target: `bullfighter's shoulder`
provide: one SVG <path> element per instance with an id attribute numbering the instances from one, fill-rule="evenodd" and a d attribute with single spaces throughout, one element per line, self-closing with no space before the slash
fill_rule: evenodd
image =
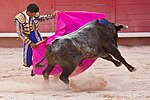
<path id="1" fill-rule="evenodd" d="M 20 13 L 16 15 L 14 19 L 18 21 L 19 23 L 23 24 L 25 22 L 25 18 L 26 19 L 24 14 L 22 13 Z"/>

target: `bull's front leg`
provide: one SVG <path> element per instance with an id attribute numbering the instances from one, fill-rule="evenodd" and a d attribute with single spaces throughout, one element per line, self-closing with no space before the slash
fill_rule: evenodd
<path id="1" fill-rule="evenodd" d="M 101 57 L 104 59 L 110 61 L 114 63 L 116 67 L 118 67 L 122 65 L 122 63 L 112 58 L 112 56 L 108 54 L 106 57 Z"/>
<path id="2" fill-rule="evenodd" d="M 108 54 L 109 53 L 113 56 L 118 60 L 124 64 L 130 72 L 132 72 L 136 70 L 136 69 L 126 62 L 126 61 L 122 56 L 118 49 L 116 48 L 118 47 L 116 47 L 113 45 L 106 50 L 108 50 Z"/>

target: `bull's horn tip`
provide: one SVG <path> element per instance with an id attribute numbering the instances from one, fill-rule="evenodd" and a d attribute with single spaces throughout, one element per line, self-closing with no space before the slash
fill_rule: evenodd
<path id="1" fill-rule="evenodd" d="M 124 28 L 127 29 L 130 27 L 127 25 L 125 25 Z"/>

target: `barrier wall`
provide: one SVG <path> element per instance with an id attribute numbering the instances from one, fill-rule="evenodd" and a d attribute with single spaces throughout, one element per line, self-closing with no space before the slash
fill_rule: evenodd
<path id="1" fill-rule="evenodd" d="M 47 14 L 51 13 L 55 10 L 66 11 L 93 11 L 97 12 L 106 13 L 107 15 L 107 19 L 109 19 L 111 21 L 126 24 L 128 24 L 130 28 L 125 32 L 149 32 L 150 30 L 150 11 L 150 0 L 0 0 L 0 24 L 1 22 L 0 29 L 0 33 L 11 32 L 15 32 L 15 25 L 13 21 L 14 16 L 19 12 L 21 12 L 25 10 L 27 5 L 31 3 L 35 3 L 39 5 L 41 14 Z M 44 22 L 40 23 L 40 31 L 43 32 L 51 32 L 55 31 L 55 24 L 54 20 L 50 20 L 52 21 Z"/>
<path id="2" fill-rule="evenodd" d="M 126 33 L 131 32 L 131 33 L 130 37 L 120 37 L 118 43 L 122 45 L 150 45 L 150 41 L 149 37 L 150 33 L 150 5 L 150 0 L 0 0 L 0 24 L 1 22 L 0 29 L 0 47 L 21 47 L 23 42 L 19 40 L 17 36 L 14 37 L 16 31 L 15 27 L 15 23 L 13 22 L 13 18 L 14 18 L 16 14 L 25 10 L 27 5 L 31 3 L 35 3 L 39 5 L 41 14 L 43 15 L 45 14 L 49 14 L 56 10 L 65 11 L 90 11 L 95 12 L 106 13 L 107 15 L 107 19 L 113 22 L 121 23 L 123 24 L 127 24 L 129 27 L 129 29 L 125 31 Z M 49 21 L 40 23 L 39 29 L 42 33 L 45 32 L 55 32 L 55 20 L 51 20 Z M 141 33 L 140 37 L 136 37 L 136 32 L 141 32 Z M 144 32 L 147 32 L 147 35 L 144 34 Z M 4 35 L 9 32 L 9 35 Z M 14 35 L 12 37 L 11 33 L 12 34 Z"/>

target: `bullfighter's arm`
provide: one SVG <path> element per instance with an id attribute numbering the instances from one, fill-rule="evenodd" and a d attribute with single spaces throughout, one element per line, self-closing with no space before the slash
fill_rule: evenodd
<path id="1" fill-rule="evenodd" d="M 26 45 L 28 45 L 32 43 L 30 39 L 26 36 L 25 37 L 25 33 L 24 35 L 21 31 L 22 26 L 21 28 L 21 23 L 19 23 L 16 19 L 15 23 L 16 21 L 16 31 L 18 35 L 21 39 L 22 41 L 26 43 Z"/>
<path id="2" fill-rule="evenodd" d="M 44 15 L 40 15 L 38 12 L 35 16 L 35 17 L 37 20 L 42 22 L 47 20 L 54 19 L 56 15 L 55 11 L 53 14 Z"/>

